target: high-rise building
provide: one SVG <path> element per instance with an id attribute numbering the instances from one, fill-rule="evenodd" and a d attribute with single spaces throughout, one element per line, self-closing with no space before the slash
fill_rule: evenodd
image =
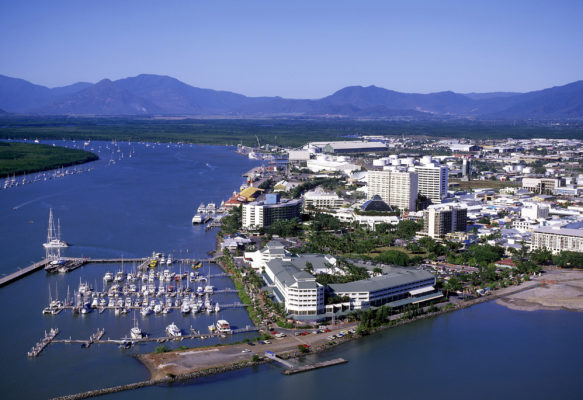
<path id="1" fill-rule="evenodd" d="M 417 172 L 403 171 L 368 171 L 368 199 L 372 199 L 374 195 L 379 195 L 381 199 L 391 206 L 395 206 L 401 209 L 406 209 L 411 211 L 415 210 L 416 203 L 418 192 L 418 176 Z"/>
<path id="2" fill-rule="evenodd" d="M 467 209 L 456 205 L 451 205 L 430 206 L 427 210 L 424 211 L 424 234 L 433 238 L 443 238 L 446 234 L 451 232 L 466 231 L 467 219 Z"/>
<path id="3" fill-rule="evenodd" d="M 281 220 L 290 220 L 297 217 L 298 219 L 301 215 L 302 203 L 301 199 L 278 202 L 267 201 L 263 202 L 254 202 L 242 205 L 242 224 L 243 228 L 252 229 L 256 229 L 270 226 L 275 222 Z"/>
<path id="4" fill-rule="evenodd" d="M 414 167 L 418 175 L 418 192 L 430 199 L 433 204 L 440 203 L 447 194 L 448 182 L 448 167 L 446 166 L 435 165 L 431 163 Z"/>
<path id="5" fill-rule="evenodd" d="M 462 180 L 468 181 L 471 180 L 472 169 L 471 166 L 471 162 L 469 158 L 464 158 L 462 162 Z"/>

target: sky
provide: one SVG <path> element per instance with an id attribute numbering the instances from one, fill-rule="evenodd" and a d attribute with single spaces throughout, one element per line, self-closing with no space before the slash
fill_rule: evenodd
<path id="1" fill-rule="evenodd" d="M 23 79 L 49 87 L 63 86 L 80 81 L 95 82 L 105 78 L 113 80 L 146 73 L 172 76 L 193 86 L 232 91 L 250 96 L 279 96 L 291 98 L 321 98 L 349 85 L 373 85 L 404 92 L 426 93 L 449 90 L 457 92 L 528 91 L 566 84 L 583 78 L 583 1 L 549 0 L 474 0 L 470 1 L 428 0 L 376 1 L 358 0 L 264 1 L 242 0 L 71 0 L 0 0 L 0 74 Z"/>

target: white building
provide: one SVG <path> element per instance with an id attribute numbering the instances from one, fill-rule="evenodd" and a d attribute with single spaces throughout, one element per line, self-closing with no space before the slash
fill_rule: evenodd
<path id="1" fill-rule="evenodd" d="M 288 154 L 288 158 L 290 162 L 297 161 L 306 161 L 310 159 L 310 152 L 306 150 L 289 150 Z"/>
<path id="2" fill-rule="evenodd" d="M 325 312 L 324 293 L 324 286 L 316 282 L 316 278 L 311 274 L 304 270 L 307 260 L 300 257 L 287 261 L 275 259 L 267 263 L 265 270 L 266 279 L 268 286 L 272 288 L 274 295 L 279 302 L 284 302 L 286 312 L 295 316 L 316 316 Z"/>
<path id="3" fill-rule="evenodd" d="M 448 182 L 448 167 L 444 166 L 436 165 L 432 163 L 428 163 L 428 164 L 416 166 L 415 169 L 418 175 L 418 192 L 423 195 L 429 198 L 434 204 L 441 203 L 442 199 L 447 196 Z"/>
<path id="4" fill-rule="evenodd" d="M 374 195 L 379 195 L 387 204 L 412 211 L 416 210 L 416 203 L 418 192 L 418 175 L 416 172 L 384 171 L 369 171 L 367 184 L 368 188 L 367 192 L 367 196 L 370 200 Z"/>
<path id="5" fill-rule="evenodd" d="M 358 171 L 361 167 L 355 164 L 350 163 L 348 158 L 343 156 L 334 156 L 318 154 L 315 159 L 311 159 L 306 162 L 307 168 L 311 171 L 316 173 L 319 172 L 328 171 L 333 172 L 338 171 L 343 173 L 347 175 L 354 171 Z"/>
<path id="6" fill-rule="evenodd" d="M 283 201 L 273 204 L 269 204 L 266 202 L 254 202 L 242 205 L 242 227 L 248 229 L 258 229 L 270 226 L 275 222 L 281 220 L 289 220 L 301 217 L 302 202 L 301 198 L 292 200 Z"/>
<path id="7" fill-rule="evenodd" d="M 252 252 L 245 252 L 244 255 L 245 260 L 250 263 L 251 267 L 256 271 L 260 271 L 264 270 L 268 262 L 277 259 L 288 261 L 291 261 L 291 254 L 285 250 L 283 243 L 276 240 L 272 240 L 263 247 L 265 248 Z"/>
<path id="8" fill-rule="evenodd" d="M 532 235 L 531 244 L 531 249 L 534 250 L 541 248 L 550 249 L 554 255 L 562 251 L 583 252 L 583 230 L 577 229 L 572 229 L 556 227 L 544 227 L 534 230 Z"/>
<path id="9" fill-rule="evenodd" d="M 549 206 L 545 204 L 533 203 L 525 203 L 521 211 L 521 217 L 532 220 L 544 219 L 548 218 L 549 214 Z"/>
<path id="10" fill-rule="evenodd" d="M 391 302 L 401 301 L 403 304 L 398 303 L 393 305 L 405 305 L 405 303 L 413 304 L 441 297 L 443 296 L 440 292 L 436 293 L 433 285 L 435 285 L 435 279 L 434 275 L 426 271 L 405 268 L 393 267 L 386 274 L 368 279 L 352 282 L 340 284 L 330 284 L 329 287 L 337 296 L 345 296 L 350 298 L 350 309 L 357 309 L 367 308 L 373 306 L 380 306 L 386 304 L 392 305 Z M 426 293 L 430 295 L 419 298 L 412 297 Z"/>
<path id="11" fill-rule="evenodd" d="M 325 191 L 320 188 L 310 191 L 306 192 L 303 196 L 304 202 L 305 207 L 330 209 L 331 208 L 338 208 L 342 206 L 344 202 L 342 198 L 335 193 Z"/>

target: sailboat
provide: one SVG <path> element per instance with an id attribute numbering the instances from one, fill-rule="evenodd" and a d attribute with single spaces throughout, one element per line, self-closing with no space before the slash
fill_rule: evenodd
<path id="1" fill-rule="evenodd" d="M 60 239 L 60 219 L 58 221 L 57 230 L 55 228 L 52 209 L 51 207 L 49 214 L 49 221 L 47 238 L 47 242 L 42 245 L 46 248 L 63 248 L 68 247 L 68 244 L 64 241 Z"/>

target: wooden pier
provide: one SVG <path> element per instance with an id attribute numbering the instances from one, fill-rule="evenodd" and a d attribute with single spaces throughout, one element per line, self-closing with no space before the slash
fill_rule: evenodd
<path id="1" fill-rule="evenodd" d="M 342 358 L 334 359 L 322 362 L 302 366 L 294 367 L 282 371 L 282 373 L 286 375 L 290 375 L 309 371 L 321 368 L 323 368 L 340 364 L 347 363 L 348 361 Z"/>

